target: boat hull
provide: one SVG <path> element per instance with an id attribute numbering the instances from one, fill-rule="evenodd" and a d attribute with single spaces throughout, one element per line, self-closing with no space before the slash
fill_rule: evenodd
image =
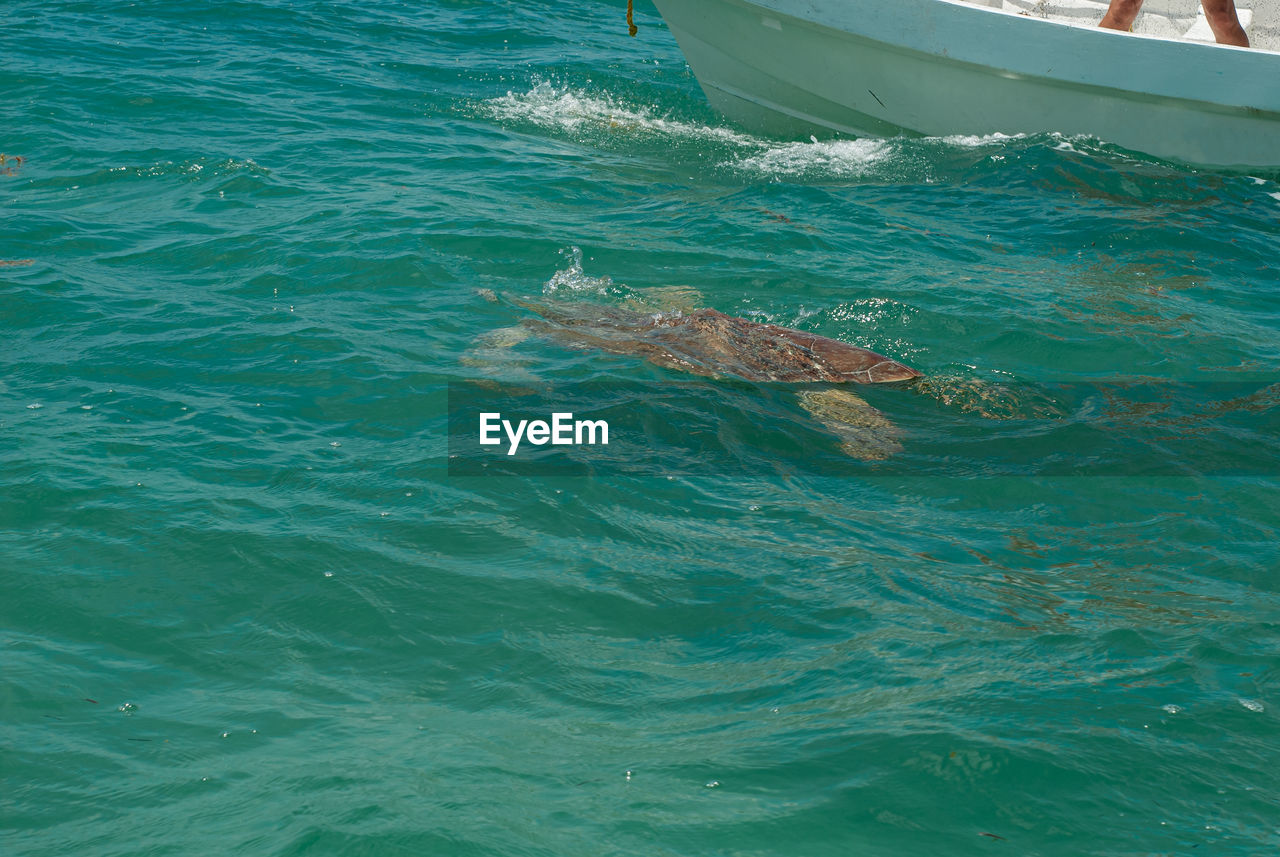
<path id="1" fill-rule="evenodd" d="M 1130 149 L 1186 163 L 1247 169 L 1280 166 L 1280 54 L 1143 37 L 1029 18 L 945 0 L 655 0 L 713 106 L 746 127 L 775 136 L 830 132 L 862 136 L 1011 134 L 1049 132 L 1093 136 Z"/>

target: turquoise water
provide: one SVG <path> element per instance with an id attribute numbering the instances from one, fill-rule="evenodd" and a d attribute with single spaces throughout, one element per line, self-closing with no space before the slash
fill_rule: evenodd
<path id="1" fill-rule="evenodd" d="M 1280 450 L 1270 386 L 1280 365 L 1277 178 L 1190 170 L 1087 139 L 1053 137 L 820 142 L 761 139 L 713 114 L 651 5 L 637 4 L 640 38 L 627 38 L 621 1 L 372 3 L 11 3 L 0 34 L 2 260 L 0 272 L 0 643 L 0 821 L 7 854 L 556 855 L 1260 855 L 1280 848 L 1277 679 L 1280 675 Z M 719 310 L 823 334 L 888 354 L 958 388 L 1004 390 L 1014 419 L 997 420 L 911 389 L 866 392 L 895 428 L 902 451 L 880 463 L 855 460 L 778 386 L 686 376 L 636 358 L 510 333 L 530 313 L 478 293 L 618 303 L 678 285 Z M 525 389 L 541 407 L 592 390 L 624 446 L 576 452 L 586 475 L 451 476 L 450 392 L 496 380 Z"/>

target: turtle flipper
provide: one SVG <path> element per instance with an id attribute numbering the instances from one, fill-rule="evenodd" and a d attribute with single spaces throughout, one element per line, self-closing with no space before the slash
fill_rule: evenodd
<path id="1" fill-rule="evenodd" d="M 460 364 L 480 370 L 483 375 L 519 383 L 532 383 L 538 380 L 526 367 L 530 359 L 515 351 L 514 347 L 531 336 L 532 332 L 526 323 L 514 326 L 483 332 L 459 359 Z"/>
<path id="2" fill-rule="evenodd" d="M 849 456 L 863 460 L 884 460 L 901 451 L 902 447 L 899 441 L 900 431 L 881 413 L 860 397 L 844 389 L 833 388 L 821 390 L 805 390 L 798 393 L 801 406 L 811 415 L 841 440 L 841 449 Z"/>
<path id="3" fill-rule="evenodd" d="M 625 306 L 638 312 L 672 312 L 691 313 L 705 305 L 703 295 L 691 286 L 666 286 L 634 290 L 626 299 Z"/>
<path id="4" fill-rule="evenodd" d="M 1059 418 L 1066 415 L 1066 409 L 1047 392 L 1026 384 L 1019 385 L 954 374 L 939 374 L 921 378 L 916 385 L 917 391 L 947 406 L 988 419 L 998 420 Z"/>

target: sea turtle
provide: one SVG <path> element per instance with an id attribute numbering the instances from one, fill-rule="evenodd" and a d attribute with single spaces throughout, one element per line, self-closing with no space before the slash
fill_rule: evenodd
<path id="1" fill-rule="evenodd" d="M 884 355 L 828 337 L 733 316 L 698 306 L 702 297 L 690 288 L 675 287 L 631 292 L 622 304 L 553 300 L 536 303 L 508 296 L 504 299 L 539 316 L 516 327 L 494 331 L 484 338 L 483 350 L 491 354 L 516 344 L 532 333 L 542 333 L 559 340 L 616 353 L 638 355 L 657 365 L 706 377 L 736 376 L 749 381 L 807 385 L 796 392 L 801 406 L 840 439 L 843 452 L 863 460 L 885 459 L 900 451 L 899 431 L 886 417 L 851 390 L 852 384 L 906 384 L 943 402 L 993 418 L 1016 416 L 1007 388 L 959 378 L 928 379 L 917 370 Z M 491 290 L 480 291 L 490 302 L 500 300 Z M 513 377 L 512 366 L 506 366 L 503 375 Z M 467 362 L 485 363 L 474 355 Z"/>

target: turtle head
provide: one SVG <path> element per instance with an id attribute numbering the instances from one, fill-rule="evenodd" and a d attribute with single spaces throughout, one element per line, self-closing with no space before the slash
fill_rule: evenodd
<path id="1" fill-rule="evenodd" d="M 868 367 L 860 374 L 867 378 L 867 383 L 897 383 L 911 381 L 922 377 L 922 373 L 905 365 L 884 357 L 882 360 Z"/>
<path id="2" fill-rule="evenodd" d="M 841 380 L 866 384 L 894 383 L 912 380 L 922 376 L 920 372 L 879 353 L 830 338 L 783 329 L 774 329 L 805 348 Z"/>

